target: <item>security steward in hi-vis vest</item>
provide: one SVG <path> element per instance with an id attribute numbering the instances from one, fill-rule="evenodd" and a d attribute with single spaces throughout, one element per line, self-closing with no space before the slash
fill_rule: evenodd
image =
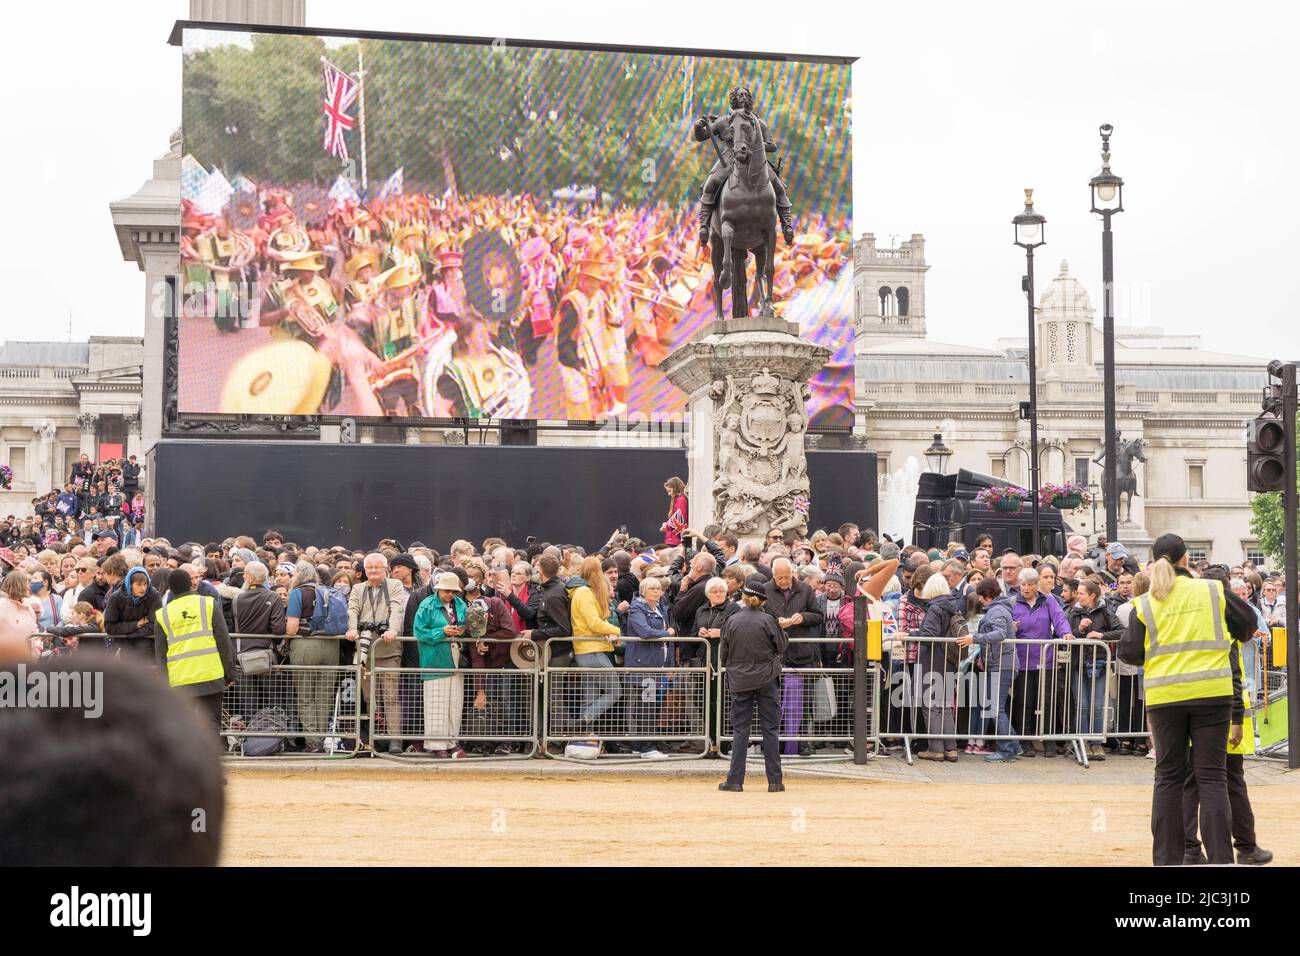
<path id="1" fill-rule="evenodd" d="M 1226 775 L 1226 756 L 1234 705 L 1233 643 L 1252 640 L 1257 622 L 1253 608 L 1215 580 L 1193 578 L 1187 568 L 1187 547 L 1180 536 L 1166 533 L 1154 542 L 1150 591 L 1135 600 L 1127 632 L 1120 642 L 1119 657 L 1125 663 L 1144 666 L 1143 681 L 1148 718 L 1157 755 L 1152 812 L 1153 856 L 1154 865 L 1181 865 L 1184 861 L 1185 839 L 1183 792 L 1190 762 L 1200 802 L 1200 830 L 1209 864 L 1233 863 L 1230 813 Z"/>
<path id="2" fill-rule="evenodd" d="M 1248 676 L 1243 673 L 1246 663 L 1238 643 L 1234 641 L 1230 650 L 1230 663 L 1233 674 L 1234 703 L 1226 759 L 1226 779 L 1231 820 L 1231 834 L 1238 864 L 1264 865 L 1272 861 L 1272 852 L 1257 846 L 1254 816 L 1249 797 L 1244 770 L 1244 757 L 1254 753 L 1254 727 L 1255 703 L 1252 697 L 1254 691 L 1246 683 Z M 1199 793 L 1190 762 L 1183 792 L 1186 837 L 1184 859 L 1185 865 L 1196 865 L 1208 862 L 1202 851 L 1198 833 Z M 1227 569 L 1213 568 L 1204 572 L 1204 576 L 1228 585 Z"/>
<path id="3" fill-rule="evenodd" d="M 234 683 L 235 670 L 232 644 L 225 621 L 216 599 L 192 593 L 192 580 L 187 570 L 175 569 L 168 577 L 171 598 L 155 615 L 155 657 L 173 690 L 193 699 L 195 710 L 219 732 L 222 695 L 226 688 Z"/>

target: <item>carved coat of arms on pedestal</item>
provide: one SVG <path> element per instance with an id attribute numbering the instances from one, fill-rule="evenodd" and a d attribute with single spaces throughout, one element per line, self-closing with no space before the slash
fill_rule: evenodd
<path id="1" fill-rule="evenodd" d="M 715 454 L 716 470 L 713 488 L 719 524 L 736 535 L 765 535 L 773 529 L 805 535 L 807 528 L 809 489 L 804 452 L 804 437 L 807 426 L 805 404 L 810 391 L 805 383 L 780 379 L 766 367 L 751 375 L 731 375 L 713 381 L 709 393 L 716 403 Z"/>

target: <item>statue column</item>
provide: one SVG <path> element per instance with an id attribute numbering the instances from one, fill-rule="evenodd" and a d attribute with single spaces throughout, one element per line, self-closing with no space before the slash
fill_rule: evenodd
<path id="1" fill-rule="evenodd" d="M 825 365 L 832 350 L 799 338 L 799 325 L 770 315 L 719 320 L 665 358 L 660 367 L 671 382 L 688 394 L 688 485 L 695 528 L 714 521 L 742 539 L 763 539 L 772 528 L 804 536 L 808 526 L 810 499 L 805 450 L 807 424 L 808 379 Z"/>
<path id="2" fill-rule="evenodd" d="M 95 463 L 97 456 L 97 446 L 96 437 L 99 415 L 92 413 L 83 413 L 78 415 L 77 419 L 80 430 L 80 453 L 88 455 L 91 461 Z"/>

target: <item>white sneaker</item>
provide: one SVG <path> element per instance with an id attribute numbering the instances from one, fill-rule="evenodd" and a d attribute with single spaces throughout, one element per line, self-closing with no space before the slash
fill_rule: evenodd
<path id="1" fill-rule="evenodd" d="M 1149 749 L 1146 755 L 1147 759 L 1156 760 L 1156 755 L 1154 749 Z"/>
<path id="2" fill-rule="evenodd" d="M 667 755 L 654 748 L 642 752 L 639 756 L 643 759 L 666 759 Z"/>

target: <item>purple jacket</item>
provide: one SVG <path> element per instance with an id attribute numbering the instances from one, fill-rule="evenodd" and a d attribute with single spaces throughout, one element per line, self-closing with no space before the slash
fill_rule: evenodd
<path id="1" fill-rule="evenodd" d="M 1070 625 L 1062 607 L 1056 597 L 1040 592 L 1032 609 L 1021 594 L 1017 592 L 1011 618 L 1019 625 L 1015 638 L 1026 640 L 1064 639 L 1066 635 L 1072 633 Z M 1021 671 L 1053 668 L 1055 664 L 1054 648 L 1049 646 L 1016 644 L 1017 669 Z"/>

